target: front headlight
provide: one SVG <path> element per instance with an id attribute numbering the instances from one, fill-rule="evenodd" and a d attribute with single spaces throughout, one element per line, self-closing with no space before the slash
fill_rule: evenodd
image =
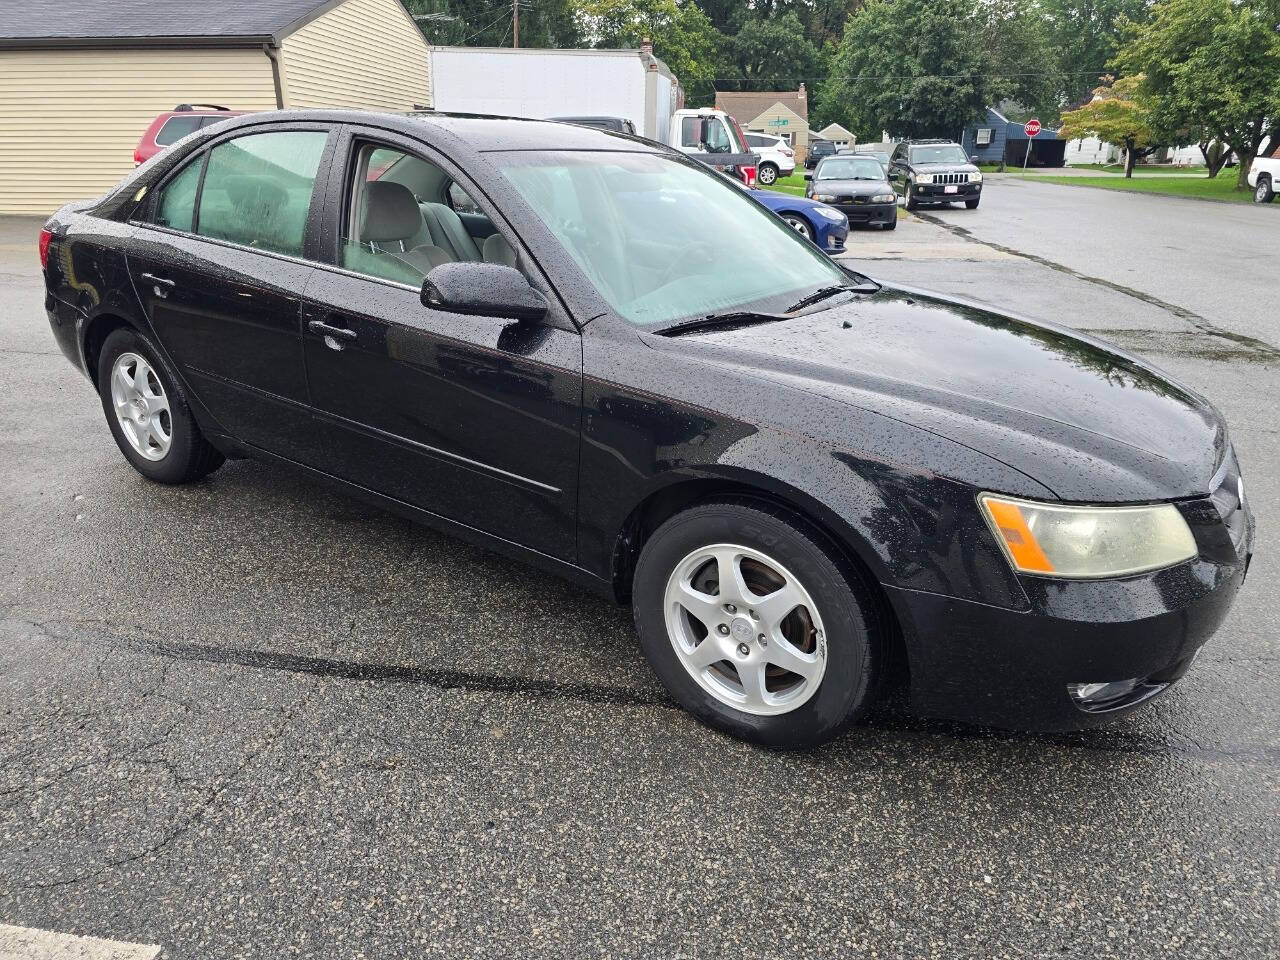
<path id="1" fill-rule="evenodd" d="M 1167 567 L 1195 557 L 1198 551 L 1193 535 L 1178 509 L 1170 504 L 1138 506 L 1072 506 L 1035 502 L 983 493 L 979 498 L 985 517 L 1011 564 L 1020 572 L 1051 577 L 1078 579 L 1116 577 Z"/>
<path id="2" fill-rule="evenodd" d="M 892 193 L 874 195 L 871 199 L 871 203 L 888 203 L 896 201 L 896 194 Z"/>
<path id="3" fill-rule="evenodd" d="M 915 177 L 915 182 L 922 184 L 929 184 L 933 183 L 934 177 L 932 174 L 920 174 Z"/>
<path id="4" fill-rule="evenodd" d="M 821 216 L 828 220 L 835 222 L 841 222 L 846 219 L 843 213 L 827 207 L 817 207 L 816 212 Z"/>
<path id="5" fill-rule="evenodd" d="M 983 180 L 983 176 L 980 171 L 976 171 L 969 175 L 969 182 L 980 182 Z"/>
<path id="6" fill-rule="evenodd" d="M 836 196 L 832 194 L 820 193 L 816 193 L 810 198 L 818 202 L 833 202 L 836 200 Z"/>

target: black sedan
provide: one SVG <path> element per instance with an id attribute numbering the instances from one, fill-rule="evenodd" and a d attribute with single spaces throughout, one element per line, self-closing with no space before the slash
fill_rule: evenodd
<path id="1" fill-rule="evenodd" d="M 837 156 L 823 159 L 810 178 L 807 174 L 806 197 L 830 205 L 845 215 L 851 226 L 855 224 L 877 225 L 890 230 L 897 227 L 897 196 L 888 178 L 886 168 L 872 156 Z"/>
<path id="2" fill-rule="evenodd" d="M 141 475 L 163 484 L 198 481 L 232 456 L 283 463 L 393 510 L 554 571 L 632 605 L 643 650 L 672 695 L 702 720 L 740 737 L 775 746 L 810 745 L 835 735 L 865 711 L 901 663 L 915 706 L 927 714 L 1022 727 L 1069 728 L 1097 722 L 1143 702 L 1179 678 L 1225 615 L 1248 567 L 1253 528 L 1224 420 L 1202 397 L 1134 358 L 1060 328 L 999 315 L 953 299 L 882 285 L 836 263 L 715 173 L 660 145 L 560 123 L 442 115 L 417 117 L 322 111 L 246 115 L 193 135 L 142 166 L 104 197 L 63 207 L 40 233 L 49 318 L 60 348 L 91 380 L 120 451 Z"/>

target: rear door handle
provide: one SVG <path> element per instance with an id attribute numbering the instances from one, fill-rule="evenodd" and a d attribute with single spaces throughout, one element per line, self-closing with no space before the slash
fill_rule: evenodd
<path id="1" fill-rule="evenodd" d="M 172 288 L 176 286 L 175 281 L 166 278 L 160 277 L 148 272 L 144 272 L 140 274 L 141 279 L 156 285 Z"/>
<path id="2" fill-rule="evenodd" d="M 355 341 L 358 336 L 356 332 L 346 328 L 334 326 L 318 320 L 313 320 L 308 322 L 308 329 L 314 332 L 336 340 Z"/>

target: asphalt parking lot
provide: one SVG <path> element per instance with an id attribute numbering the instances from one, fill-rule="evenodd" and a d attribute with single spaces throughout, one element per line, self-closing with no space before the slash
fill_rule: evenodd
<path id="1" fill-rule="evenodd" d="M 1276 251 L 1280 211 L 1161 199 L 1155 209 L 1098 190 L 992 181 L 982 207 L 906 220 L 894 234 L 855 232 L 848 247 L 873 276 L 939 289 L 1091 330 L 1150 357 L 1209 396 L 1230 420 L 1260 530 L 1253 568 L 1231 616 L 1182 683 L 1140 715 L 1091 733 L 1039 738 L 933 723 L 888 706 L 839 742 L 803 755 L 761 752 L 708 731 L 668 702 L 641 657 L 628 614 L 557 580 L 313 486 L 271 465 L 231 462 L 200 485 L 170 489 L 142 481 L 116 451 L 91 388 L 55 349 L 43 312 L 33 220 L 0 219 L 0 777 L 0 923 L 161 946 L 166 958 L 609 957 L 661 958 L 920 957 L 1260 957 L 1280 955 L 1280 683 L 1277 678 L 1277 526 L 1280 521 L 1280 317 L 1247 256 L 1204 255 L 1205 237 L 1233 236 L 1237 251 Z"/>

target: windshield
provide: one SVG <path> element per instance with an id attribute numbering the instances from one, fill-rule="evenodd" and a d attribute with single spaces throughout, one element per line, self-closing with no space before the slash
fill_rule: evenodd
<path id="1" fill-rule="evenodd" d="M 956 164 L 969 163 L 968 159 L 961 147 L 953 144 L 946 145 L 926 146 L 915 146 L 910 149 L 910 158 L 912 163 L 925 164 L 935 163 Z"/>
<path id="2" fill-rule="evenodd" d="M 724 178 L 659 154 L 556 152 L 491 153 L 505 176 L 614 309 L 627 320 L 642 326 L 661 326 L 677 320 L 726 310 L 782 308 L 820 287 L 847 282 L 847 276 L 818 249 Z"/>
<path id="3" fill-rule="evenodd" d="M 884 180 L 884 171 L 879 161 L 872 157 L 837 157 L 823 160 L 816 173 L 816 180 Z"/>

